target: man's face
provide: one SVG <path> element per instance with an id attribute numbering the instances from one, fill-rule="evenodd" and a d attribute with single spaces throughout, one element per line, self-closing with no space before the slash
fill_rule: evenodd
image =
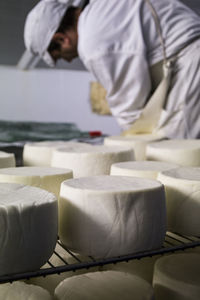
<path id="1" fill-rule="evenodd" d="M 59 59 L 63 59 L 67 61 L 67 62 L 71 62 L 74 58 L 78 57 L 77 45 L 78 39 L 76 32 L 75 32 L 71 30 L 64 33 L 55 33 L 51 41 L 51 43 L 48 49 L 49 52 L 55 62 Z"/>

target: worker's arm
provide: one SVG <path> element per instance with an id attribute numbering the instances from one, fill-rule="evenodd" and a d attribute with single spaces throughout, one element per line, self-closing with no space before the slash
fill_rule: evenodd
<path id="1" fill-rule="evenodd" d="M 107 99 L 113 116 L 115 116 L 119 124 L 123 129 L 127 129 L 140 115 L 141 111 L 147 100 L 151 90 L 151 83 L 148 66 L 145 57 L 141 55 L 134 55 L 126 53 L 120 53 L 108 53 L 87 62 L 87 66 L 88 68 L 107 91 Z"/>

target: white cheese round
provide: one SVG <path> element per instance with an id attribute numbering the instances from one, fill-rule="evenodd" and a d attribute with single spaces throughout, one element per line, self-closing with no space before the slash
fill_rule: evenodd
<path id="1" fill-rule="evenodd" d="M 167 300 L 171 299 L 176 300 L 195 300 L 200 299 L 200 254 L 191 254 L 187 253 L 179 254 L 181 253 L 168 256 L 164 256 L 156 261 L 154 269 L 153 285 L 155 292 L 155 298 L 158 299 Z"/>
<path id="2" fill-rule="evenodd" d="M 194 168 L 190 167 L 186 168 L 182 167 L 183 168 L 179 168 L 166 171 L 163 172 L 158 175 L 158 180 L 164 184 L 166 193 L 168 228 L 169 231 L 176 232 L 180 234 L 200 236 L 200 172 L 200 168 Z"/>
<path id="3" fill-rule="evenodd" d="M 75 276 L 71 278 L 66 279 L 59 284 L 55 290 L 55 295 L 56 299 L 61 300 L 103 300 L 133 300 L 154 300 L 154 292 L 152 286 L 140 278 L 136 276 L 121 272 L 115 271 L 105 271 L 103 272 L 97 272 L 91 273 Z"/>
<path id="4" fill-rule="evenodd" d="M 158 258 L 157 254 L 156 256 L 150 257 L 145 257 L 141 259 L 134 259 L 127 261 L 118 262 L 116 263 L 106 264 L 102 266 L 101 270 L 105 271 L 106 270 L 110 270 L 119 271 L 138 276 L 151 284 L 153 284 L 152 283 L 154 268 L 155 263 Z"/>
<path id="5" fill-rule="evenodd" d="M 0 168 L 16 167 L 14 166 L 16 166 L 16 162 L 15 157 L 13 153 L 8 153 L 1 151 L 0 152 Z"/>
<path id="6" fill-rule="evenodd" d="M 57 236 L 57 222 L 58 224 L 57 199 L 53 194 L 39 188 L 11 183 L 0 183 L 0 256 L 0 275 L 19 273 L 38 269 L 49 259 L 52 254 L 56 244 Z"/>
<path id="7" fill-rule="evenodd" d="M 68 145 L 72 145 L 76 147 L 84 147 L 84 145 L 88 146 L 88 144 L 84 143 L 73 142 L 65 141 L 42 141 L 44 142 L 40 142 L 28 143 L 24 145 L 23 154 L 23 165 L 26 166 L 50 166 L 51 164 L 52 153 L 55 148 L 56 150 L 59 146 L 60 147 Z"/>
<path id="8" fill-rule="evenodd" d="M 157 248 L 161 247 L 165 236 L 166 226 L 166 215 L 164 187 L 158 181 L 140 178 L 116 176 L 98 176 L 75 179 L 71 179 L 62 183 L 61 188 L 59 206 L 60 217 L 59 222 L 59 236 L 63 244 L 72 251 L 98 258 L 118 256 Z"/>
<path id="9" fill-rule="evenodd" d="M 152 143 L 148 145 L 146 151 L 146 155 L 148 160 L 155 160 L 168 162 L 175 163 L 181 166 L 188 166 L 195 167 L 200 166 L 200 139 L 198 140 L 169 140 Z"/>
<path id="10" fill-rule="evenodd" d="M 71 170 L 58 168 L 48 167 L 19 167 L 15 168 L 6 168 L 0 169 L 0 182 L 17 183 L 21 184 L 34 186 L 39 187 L 48 191 L 55 194 L 57 198 L 59 197 L 60 187 L 62 181 L 72 178 L 73 178 L 73 174 Z"/>
<path id="11" fill-rule="evenodd" d="M 133 150 L 128 147 L 109 147 L 101 145 L 99 146 L 91 146 L 81 148 L 73 146 L 64 147 L 53 151 L 52 162 L 52 167 L 65 167 L 73 170 L 73 174 L 75 178 L 78 177 L 82 177 L 98 175 L 109 174 L 110 172 L 110 168 L 113 163 L 124 161 L 134 160 L 134 155 Z"/>
<path id="12" fill-rule="evenodd" d="M 35 285 L 30 285 L 26 284 L 23 282 L 12 282 L 14 283 L 10 283 L 0 284 L 0 299 L 3 300 L 53 300 L 53 299 L 47 290 Z"/>
<path id="13" fill-rule="evenodd" d="M 25 282 L 29 284 L 34 284 L 40 286 L 45 289 L 49 291 L 51 295 L 54 295 L 54 291 L 58 284 L 65 279 L 74 276 L 90 272 L 95 272 L 101 270 L 101 267 L 96 266 L 98 267 L 93 267 L 80 269 L 76 270 L 68 271 L 43 277 L 44 276 L 35 277 L 31 278 Z M 66 261 L 66 263 L 70 265 L 75 264 L 79 264 L 80 262 L 84 263 L 89 261 L 90 263 L 91 261 L 92 260 L 88 257 L 84 257 L 79 255 L 76 255 L 76 259 L 72 256 L 65 250 L 61 247 L 61 246 L 57 245 L 56 246 L 55 252 L 59 254 L 59 255 L 65 262 L 63 262 L 55 253 L 49 260 L 52 265 L 56 267 L 59 266 L 64 266 Z M 48 263 L 47 263 L 41 268 L 48 268 L 50 267 Z"/>
<path id="14" fill-rule="evenodd" d="M 47 290 L 35 285 L 30 285 L 23 283 L 25 282 L 21 282 L 15 281 L 17 282 L 0 284 L 0 299 L 3 300 L 40 300 L 53 300 L 53 299 Z"/>
<path id="15" fill-rule="evenodd" d="M 144 178 L 154 179 L 158 179 L 157 178 L 159 172 L 179 167 L 175 164 L 163 162 L 153 161 L 133 161 L 131 162 L 126 162 L 116 163 L 111 166 L 111 170 L 110 173 L 111 175 L 132 176 Z"/>
<path id="16" fill-rule="evenodd" d="M 142 135 L 137 134 L 139 135 L 121 136 L 111 136 L 104 138 L 104 144 L 108 146 L 126 146 L 131 147 L 134 151 L 136 161 L 137 160 L 145 160 L 146 156 L 146 147 L 148 143 L 162 139 L 158 135 L 150 134 L 140 134 Z"/>

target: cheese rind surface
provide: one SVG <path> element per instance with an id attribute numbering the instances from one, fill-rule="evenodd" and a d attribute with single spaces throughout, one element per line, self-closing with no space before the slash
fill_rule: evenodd
<path id="1" fill-rule="evenodd" d="M 147 146 L 146 152 L 147 160 L 152 160 L 169 162 L 177 164 L 181 166 L 192 167 L 196 167 L 200 166 L 200 139 L 195 140 L 191 140 L 187 139 L 189 140 L 169 140 L 152 143 Z"/>
<path id="2" fill-rule="evenodd" d="M 177 168 L 177 165 L 175 164 L 163 162 L 151 161 L 133 161 L 131 162 L 125 162 L 117 163 L 112 165 L 111 168 L 110 174 L 112 175 L 131 176 L 153 179 L 157 179 L 158 173 L 162 171 L 171 169 L 176 168 Z"/>
<path id="3" fill-rule="evenodd" d="M 136 276 L 121 272 L 113 271 L 105 271 L 103 272 L 97 272 L 91 273 L 75 276 L 71 278 L 66 279 L 59 284 L 55 290 L 56 299 L 61 300 L 65 300 L 69 299 L 74 300 L 98 300 L 102 299 L 109 300 L 122 300 L 120 299 L 129 300 L 154 300 L 154 292 L 152 286 L 140 278 Z"/>
<path id="4" fill-rule="evenodd" d="M 48 167 L 18 167 L 16 168 L 6 168 L 0 169 L 0 182 L 17 183 L 26 185 L 35 186 L 46 190 L 50 192 L 55 194 L 57 198 L 59 197 L 60 187 L 61 183 L 65 180 L 72 178 L 73 178 L 73 174 L 71 170 L 58 168 Z"/>
<path id="5" fill-rule="evenodd" d="M 16 166 L 16 162 L 15 157 L 13 153 L 8 153 L 1 151 L 0 152 L 0 168 L 16 167 L 14 166 Z"/>
<path id="6" fill-rule="evenodd" d="M 0 183 L 0 228 L 1 232 L 0 239 L 0 275 L 11 274 L 35 270 L 41 267 L 49 258 L 52 254 L 56 244 L 58 224 L 57 203 L 57 199 L 53 194 L 39 188 L 11 183 Z"/>
<path id="7" fill-rule="evenodd" d="M 90 255 L 94 257 L 101 258 L 130 254 L 131 253 L 153 249 L 161 247 L 165 236 L 166 228 L 166 213 L 164 188 L 158 181 L 140 178 L 117 176 L 108 176 L 104 175 L 84 178 L 71 179 L 62 183 L 61 188 L 59 206 L 60 219 L 59 220 L 59 236 L 61 241 L 67 248 L 84 255 Z"/>
<path id="8" fill-rule="evenodd" d="M 199 299 L 200 295 L 200 254 L 182 253 L 174 254 L 168 256 L 164 256 L 158 259 L 154 267 L 153 285 L 155 292 L 155 299 L 170 300 L 168 299 L 179 300 L 195 300 Z"/>
<path id="9" fill-rule="evenodd" d="M 133 150 L 129 147 L 109 147 L 101 145 L 99 146 L 91 146 L 82 148 L 71 146 L 58 149 L 53 152 L 52 161 L 52 167 L 65 167 L 73 170 L 74 178 L 91 176 L 109 174 L 110 172 L 110 168 L 113 163 L 124 161 L 134 160 L 134 155 Z"/>
<path id="10" fill-rule="evenodd" d="M 165 187 L 166 194 L 167 214 L 167 218 L 168 230 L 174 232 L 185 235 L 189 235 L 200 236 L 200 176 L 200 168 L 186 167 L 183 167 L 170 170 L 159 173 L 158 178 L 159 181 L 162 182 Z"/>

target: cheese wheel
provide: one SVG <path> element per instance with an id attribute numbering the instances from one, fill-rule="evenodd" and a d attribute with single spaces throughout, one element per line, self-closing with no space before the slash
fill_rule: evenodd
<path id="1" fill-rule="evenodd" d="M 126 146 L 131 147 L 134 151 L 135 156 L 135 160 L 145 160 L 146 156 L 146 147 L 148 143 L 162 139 L 161 138 L 161 137 L 155 134 L 140 134 L 142 135 L 137 134 L 139 135 L 121 136 L 111 136 L 104 138 L 104 144 L 108 146 Z"/>
<path id="2" fill-rule="evenodd" d="M 107 264 L 103 265 L 101 269 L 102 271 L 109 270 L 119 271 L 134 275 L 135 275 L 152 284 L 154 269 L 154 267 L 155 263 L 160 256 L 161 255 L 158 255 L 150 257 L 145 257 L 141 259 L 132 259 L 128 261 L 124 261 L 110 264 Z"/>
<path id="3" fill-rule="evenodd" d="M 200 236 L 200 176 L 200 168 L 194 168 L 190 167 L 186 168 L 182 167 L 183 168 L 179 168 L 166 171 L 163 172 L 158 175 L 158 180 L 164 184 L 166 193 L 167 210 L 168 228 L 169 231 L 176 232 L 180 234 Z"/>
<path id="4" fill-rule="evenodd" d="M 125 162 L 117 163 L 112 165 L 111 168 L 110 174 L 112 175 L 133 176 L 137 177 L 153 179 L 157 179 L 158 173 L 162 171 L 171 169 L 179 167 L 175 164 L 163 162 L 151 161 L 133 161 L 131 162 Z"/>
<path id="5" fill-rule="evenodd" d="M 49 259 L 52 254 L 56 244 L 57 236 L 57 224 L 58 220 L 57 213 L 57 199 L 53 194 L 39 188 L 11 183 L 0 183 L 0 228 L 1 232 L 0 239 L 0 275 L 19 273 L 38 269 Z"/>
<path id="6" fill-rule="evenodd" d="M 195 300 L 200 299 L 200 254 L 179 253 L 168 256 L 164 256 L 157 260 L 154 268 L 153 285 L 155 292 L 155 299 L 170 300 L 168 299 L 179 300 Z"/>
<path id="7" fill-rule="evenodd" d="M 40 300 L 38 299 L 45 300 L 53 300 L 53 299 L 47 290 L 35 285 L 29 285 L 23 282 L 12 282 L 14 283 L 10 283 L 2 284 L 0 286 L 0 299 L 3 300 Z"/>
<path id="8" fill-rule="evenodd" d="M 16 162 L 15 157 L 13 153 L 8 153 L 1 151 L 0 152 L 0 168 L 16 167 L 14 166 L 16 166 Z"/>
<path id="9" fill-rule="evenodd" d="M 34 186 L 39 187 L 48 191 L 55 194 L 57 198 L 59 197 L 60 187 L 62 181 L 69 179 L 73 177 L 73 175 L 72 171 L 65 168 L 66 169 L 47 167 L 18 167 L 16 168 L 6 168 L 0 169 L 0 182 L 17 183 L 21 184 Z"/>
<path id="10" fill-rule="evenodd" d="M 166 224 L 166 216 L 164 188 L 158 181 L 140 178 L 117 176 L 105 176 L 99 176 L 71 179 L 62 183 L 61 188 L 59 206 L 60 217 L 59 224 L 59 233 L 60 239 L 65 246 L 75 252 L 99 258 L 112 257 L 142 251 L 159 248 L 161 247 L 165 236 Z"/>
<path id="11" fill-rule="evenodd" d="M 44 276 L 35 277 L 31 278 L 25 282 L 29 284 L 34 284 L 40 286 L 45 289 L 49 291 L 51 295 L 54 295 L 54 291 L 58 284 L 65 279 L 74 276 L 90 272 L 95 272 L 100 270 L 102 268 L 97 266 L 98 267 L 93 267 L 80 269 L 76 270 L 68 271 L 43 277 Z M 54 254 L 49 260 L 52 265 L 56 267 L 65 265 L 65 263 L 69 264 L 69 265 L 82 263 L 86 262 L 91 261 L 91 259 L 87 257 L 76 255 L 76 259 L 72 256 L 65 250 L 60 246 L 56 245 L 55 253 L 56 252 L 65 262 L 63 262 L 59 257 Z M 41 268 L 48 268 L 50 267 L 48 263 L 47 263 Z"/>
<path id="12" fill-rule="evenodd" d="M 165 140 L 167 141 L 162 141 L 154 143 L 149 144 L 147 147 L 146 151 L 146 155 L 148 160 L 155 160 L 168 162 L 175 163 L 181 166 L 191 167 L 195 167 L 200 166 L 200 140 Z"/>
<path id="13" fill-rule="evenodd" d="M 56 299 L 61 300 L 98 300 L 102 299 L 107 300 L 147 300 L 154 300 L 154 292 L 152 286 L 140 278 L 136 276 L 121 272 L 113 271 L 105 271 L 103 272 L 97 272 L 86 274 L 80 275 L 70 278 L 66 279 L 59 284 L 55 290 L 55 295 Z"/>
<path id="14" fill-rule="evenodd" d="M 50 166 L 51 164 L 52 153 L 54 149 L 64 146 L 68 145 L 72 145 L 76 147 L 84 147 L 84 145 L 88 146 L 88 144 L 84 143 L 73 142 L 65 141 L 42 141 L 44 142 L 40 142 L 28 143 L 24 145 L 23 154 L 23 165 L 26 166 Z"/>
<path id="15" fill-rule="evenodd" d="M 101 145 L 99 146 L 91 146 L 81 148 L 73 146 L 65 147 L 55 150 L 54 150 L 52 158 L 52 167 L 65 167 L 73 170 L 74 178 L 79 177 L 85 177 L 89 176 L 109 174 L 111 165 L 116 162 L 134 160 L 134 155 L 133 150 L 128 147 L 109 147 Z"/>

